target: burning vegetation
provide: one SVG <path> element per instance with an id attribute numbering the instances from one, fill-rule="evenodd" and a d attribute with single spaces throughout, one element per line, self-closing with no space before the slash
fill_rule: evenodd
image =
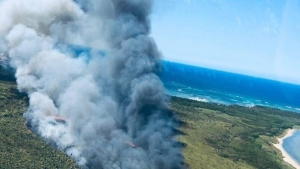
<path id="1" fill-rule="evenodd" d="M 31 0 L 1 0 L 0 5 L 0 52 L 8 53 L 10 65 L 16 70 L 16 78 L 19 91 L 28 94 L 29 100 L 29 107 L 24 116 L 30 129 L 58 148 L 74 158 L 80 166 L 90 168 L 161 169 L 183 169 L 183 159 L 180 146 L 174 136 L 173 129 L 175 125 L 174 121 L 168 114 L 168 100 L 164 93 L 164 86 L 156 74 L 159 68 L 160 56 L 154 39 L 150 37 L 150 17 L 153 0 L 45 0 L 41 1 Z M 77 54 L 71 44 L 79 44 L 95 50 L 104 51 L 100 53 L 93 50 L 88 51 L 83 54 Z M 124 140 L 137 140 L 141 147 L 136 148 L 134 143 L 129 142 L 129 147 L 124 146 Z M 54 116 L 49 118 L 49 114 L 57 114 L 61 116 Z"/>
<path id="2" fill-rule="evenodd" d="M 56 121 L 60 123 L 66 123 L 66 119 L 59 116 L 53 116 L 53 117 L 55 120 Z"/>

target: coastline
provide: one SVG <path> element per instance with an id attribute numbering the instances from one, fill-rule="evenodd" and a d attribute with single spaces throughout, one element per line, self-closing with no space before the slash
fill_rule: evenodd
<path id="1" fill-rule="evenodd" d="M 294 132 L 298 130 L 294 129 L 288 129 L 286 134 L 282 137 L 277 138 L 277 139 L 279 143 L 275 144 L 273 144 L 275 147 L 281 151 L 283 158 L 283 160 L 291 165 L 297 169 L 300 169 L 300 165 L 286 152 L 282 145 L 283 144 L 283 140 L 293 135 Z"/>

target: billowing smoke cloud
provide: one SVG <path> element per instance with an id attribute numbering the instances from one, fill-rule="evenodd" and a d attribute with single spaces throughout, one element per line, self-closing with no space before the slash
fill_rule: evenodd
<path id="1" fill-rule="evenodd" d="M 31 0 L 1 0 L 0 5 L 0 50 L 8 53 L 11 61 L 10 65 L 16 69 L 16 76 L 19 90 L 28 93 L 30 100 L 29 110 L 25 115 L 29 126 L 44 139 L 73 157 L 82 167 L 112 169 L 146 169 L 150 168 L 157 169 L 170 169 L 183 168 L 183 162 L 180 149 L 172 131 L 173 123 L 167 112 L 167 102 L 162 84 L 155 74 L 160 56 L 153 39 L 149 35 L 150 27 L 149 16 L 153 0 L 45 0 L 41 1 Z M 73 44 L 90 47 L 89 52 L 75 53 Z"/>

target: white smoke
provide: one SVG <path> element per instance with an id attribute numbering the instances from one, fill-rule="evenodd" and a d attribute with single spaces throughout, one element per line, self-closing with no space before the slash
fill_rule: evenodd
<path id="1" fill-rule="evenodd" d="M 168 169 L 183 168 L 183 162 L 180 149 L 172 131 L 173 123 L 167 111 L 167 103 L 162 84 L 154 73 L 157 72 L 160 55 L 152 38 L 148 36 L 150 28 L 149 19 L 153 0 L 45 0 L 41 1 L 31 0 L 1 0 L 0 5 L 0 50 L 9 53 L 12 67 L 16 69 L 16 75 L 19 91 L 28 93 L 30 100 L 29 109 L 25 116 L 31 129 L 47 141 L 74 158 L 82 167 L 93 168 L 116 169 L 121 168 L 125 169 L 164 168 Z M 88 55 L 84 54 L 77 56 L 70 44 L 89 46 L 91 50 Z M 104 51 L 104 55 L 96 51 Z M 59 121 L 54 117 L 60 117 Z"/>

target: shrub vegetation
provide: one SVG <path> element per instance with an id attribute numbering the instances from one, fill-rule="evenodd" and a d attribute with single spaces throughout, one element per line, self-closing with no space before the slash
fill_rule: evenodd
<path id="1" fill-rule="evenodd" d="M 181 121 L 180 130 L 183 134 L 179 136 L 179 140 L 185 145 L 184 150 L 185 161 L 190 168 L 197 169 L 219 169 L 248 168 L 271 169 L 282 169 L 293 168 L 288 164 L 282 160 L 281 152 L 272 145 L 277 142 L 276 137 L 284 133 L 286 129 L 291 128 L 300 124 L 300 114 L 261 106 L 249 107 L 238 106 L 236 105 L 228 106 L 211 103 L 207 103 L 174 97 L 172 97 L 171 108 Z"/>
<path id="2" fill-rule="evenodd" d="M 23 113 L 27 110 L 28 104 L 28 99 L 26 95 L 22 94 L 17 91 L 15 82 L 4 81 L 0 81 L 0 168 L 7 169 L 36 169 L 48 168 L 46 169 L 78 168 L 73 160 L 63 153 L 48 145 L 40 138 L 27 129 L 23 115 Z"/>
<path id="3" fill-rule="evenodd" d="M 186 164 L 189 168 L 198 169 L 228 169 L 241 168 L 280 169 L 293 168 L 288 164 L 282 160 L 281 152 L 272 145 L 277 142 L 276 137 L 283 134 L 286 129 L 296 126 L 300 126 L 300 114 L 265 107 L 257 106 L 251 108 L 234 105 L 228 106 L 211 103 L 205 103 L 174 97 L 171 98 L 170 109 L 174 112 L 180 123 L 179 128 L 181 135 L 177 136 L 184 146 L 183 151 Z M 14 80 L 11 76 L 4 74 L 0 78 L 7 81 L 0 81 L 0 168 L 6 169 L 11 168 L 33 169 L 34 168 L 78 168 L 74 161 L 62 152 L 47 144 L 40 138 L 27 129 L 23 115 L 28 107 L 28 99 L 26 95 L 18 92 Z"/>

